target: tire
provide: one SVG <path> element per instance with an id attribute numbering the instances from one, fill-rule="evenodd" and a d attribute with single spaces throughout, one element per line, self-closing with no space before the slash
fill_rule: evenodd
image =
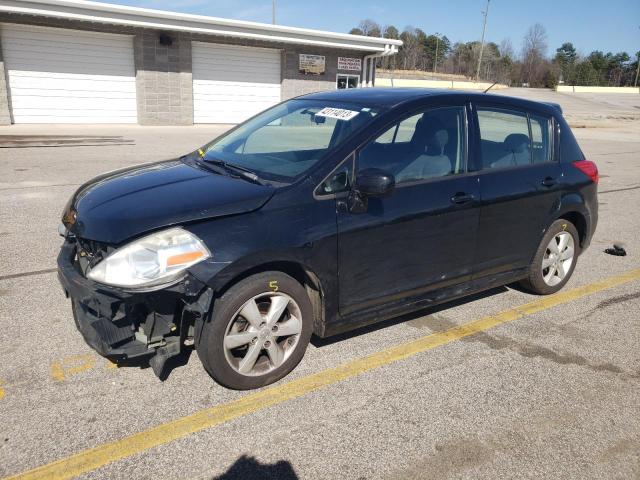
<path id="1" fill-rule="evenodd" d="M 542 295 L 547 295 L 555 293 L 564 287 L 574 271 L 580 251 L 579 236 L 576 228 L 572 223 L 564 219 L 559 219 L 553 222 L 543 237 L 530 266 L 528 278 L 521 281 L 520 285 L 531 292 Z M 563 247 L 561 241 L 567 240 L 567 245 L 562 252 L 552 251 L 553 244 L 551 242 L 554 238 L 557 250 Z M 570 266 L 567 261 L 568 247 L 573 249 Z M 571 238 L 567 238 L 567 233 Z M 564 276 L 559 275 L 563 272 Z M 554 274 L 553 269 L 556 269 Z"/>
<path id="2" fill-rule="evenodd" d="M 313 310 L 305 288 L 293 278 L 281 272 L 272 271 L 253 275 L 234 285 L 215 301 L 210 317 L 204 325 L 196 341 L 196 350 L 205 369 L 216 382 L 228 388 L 239 390 L 255 389 L 274 383 L 292 371 L 303 358 L 313 330 Z"/>

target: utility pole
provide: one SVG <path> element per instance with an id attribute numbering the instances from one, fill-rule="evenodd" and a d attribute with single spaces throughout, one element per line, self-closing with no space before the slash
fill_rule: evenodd
<path id="1" fill-rule="evenodd" d="M 488 13 L 490 0 L 487 0 L 487 6 L 484 12 L 482 12 L 484 15 L 483 28 L 482 32 L 480 52 L 479 55 L 476 76 L 476 83 L 479 79 L 480 71 L 484 45 L 484 40 Z"/>
<path id="2" fill-rule="evenodd" d="M 437 32 L 435 33 L 436 39 L 437 44 L 436 42 L 435 60 L 433 69 L 433 73 L 436 73 L 437 68 L 438 54 L 439 43 L 440 37 L 439 39 L 440 33 Z"/>
<path id="3" fill-rule="evenodd" d="M 276 25 L 276 0 L 272 0 L 272 24 Z"/>
<path id="4" fill-rule="evenodd" d="M 634 85 L 634 87 L 637 87 L 638 85 L 638 78 L 640 71 L 640 51 L 638 51 L 637 54 L 637 67 Z"/>

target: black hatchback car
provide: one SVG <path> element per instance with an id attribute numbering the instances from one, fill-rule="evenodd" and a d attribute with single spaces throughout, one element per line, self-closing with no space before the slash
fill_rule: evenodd
<path id="1" fill-rule="evenodd" d="M 100 176 L 79 188 L 64 210 L 62 232 L 65 238 L 58 260 L 60 282 L 71 300 L 76 325 L 90 346 L 116 363 L 143 358 L 162 379 L 168 360 L 193 344 L 207 372 L 220 384 L 237 389 L 257 388 L 281 379 L 301 361 L 312 334 L 324 337 L 493 287 L 520 281 L 530 291 L 546 295 L 560 290 L 572 274 L 579 254 L 588 246 L 597 223 L 597 168 L 585 159 L 558 106 L 493 95 L 416 89 L 382 89 L 374 88 L 317 93 L 288 100 L 256 116 L 194 152 L 174 160 L 134 167 Z"/>

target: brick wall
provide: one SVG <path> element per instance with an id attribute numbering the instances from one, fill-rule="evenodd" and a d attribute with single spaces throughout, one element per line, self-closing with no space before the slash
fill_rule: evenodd
<path id="1" fill-rule="evenodd" d="M 359 52 L 336 50 L 338 49 L 325 49 L 313 47 L 297 46 L 289 46 L 284 52 L 282 70 L 282 99 L 285 100 L 292 97 L 318 91 L 332 90 L 336 88 L 336 77 L 338 73 L 359 74 L 362 81 L 362 72 L 337 70 L 338 56 L 357 58 L 363 58 L 363 54 Z M 316 75 L 303 74 L 299 72 L 299 54 L 306 54 L 321 55 L 325 56 L 325 70 L 324 74 Z"/>
<path id="2" fill-rule="evenodd" d="M 138 122 L 143 125 L 193 125 L 193 106 L 191 40 L 190 35 L 181 33 L 165 32 L 172 40 L 171 45 L 161 45 L 159 41 L 159 32 L 148 30 L 136 33 L 134 40 L 134 55 L 136 70 L 136 79 Z"/>
<path id="3" fill-rule="evenodd" d="M 161 45 L 159 41 L 160 31 L 156 30 L 59 19 L 46 19 L 38 17 L 0 13 L 0 22 L 15 23 L 133 35 L 133 41 L 137 96 L 138 122 L 143 125 L 189 125 L 193 123 L 193 98 L 191 41 L 251 46 L 278 49 L 282 51 L 281 80 L 281 96 L 283 100 L 296 96 L 317 91 L 330 90 L 335 88 L 337 73 L 362 74 L 356 71 L 337 71 L 337 60 L 339 56 L 364 58 L 363 52 L 240 39 L 231 37 L 173 32 L 165 31 L 172 39 L 171 46 Z M 299 72 L 299 54 L 325 55 L 325 73 L 320 75 L 304 75 Z M 0 53 L 0 124 L 10 124 L 9 102 L 2 58 Z"/>

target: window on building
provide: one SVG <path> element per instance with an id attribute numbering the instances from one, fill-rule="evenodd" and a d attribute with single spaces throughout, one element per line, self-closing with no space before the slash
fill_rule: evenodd
<path id="1" fill-rule="evenodd" d="M 337 89 L 344 89 L 355 88 L 359 87 L 360 81 L 360 75 L 338 74 L 336 78 L 336 83 Z"/>

